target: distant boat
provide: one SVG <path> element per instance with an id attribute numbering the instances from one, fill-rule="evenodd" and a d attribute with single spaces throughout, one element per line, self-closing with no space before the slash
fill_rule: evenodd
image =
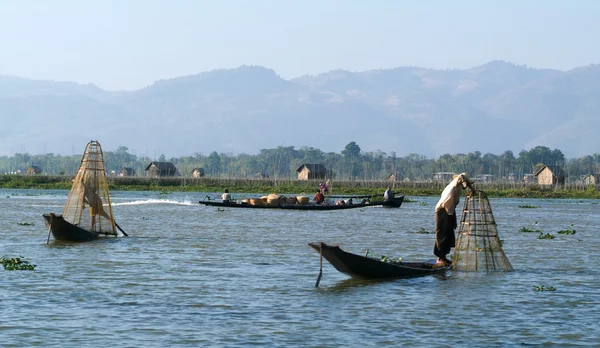
<path id="1" fill-rule="evenodd" d="M 300 204 L 296 203 L 292 204 L 283 204 L 273 205 L 263 204 L 257 205 L 244 202 L 213 201 L 207 200 L 198 202 L 201 204 L 209 206 L 215 206 L 223 208 L 239 208 L 262 209 L 276 209 L 299 210 L 315 210 L 319 211 L 340 210 L 379 206 L 388 207 L 399 208 L 402 204 L 404 196 L 400 196 L 388 201 L 382 201 L 374 202 L 362 201 L 358 203 L 335 205 L 337 204 L 320 204 L 312 203 Z"/>
<path id="2" fill-rule="evenodd" d="M 80 166 L 63 209 L 62 215 L 51 213 L 43 214 L 44 221 L 49 230 L 48 239 L 49 242 L 51 232 L 55 240 L 77 242 L 84 242 L 94 240 L 101 236 L 117 236 L 117 230 L 118 226 L 114 220 L 105 169 L 103 161 L 103 154 L 100 144 L 96 141 L 91 141 L 87 145 L 81 160 Z"/>

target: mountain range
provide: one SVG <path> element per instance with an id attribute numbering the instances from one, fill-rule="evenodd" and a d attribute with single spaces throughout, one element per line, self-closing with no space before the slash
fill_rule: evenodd
<path id="1" fill-rule="evenodd" d="M 564 71 L 531 68 L 502 61 L 493 61 L 483 65 L 463 70 L 435 70 L 416 67 L 407 67 L 359 72 L 337 70 L 313 76 L 308 75 L 289 80 L 283 79 L 272 70 L 257 65 L 205 72 L 194 75 L 162 80 L 140 90 L 116 92 L 103 90 L 94 85 L 52 81 L 40 81 L 0 75 L 0 140 L 0 155 L 12 155 L 17 152 L 66 154 L 81 153 L 89 140 L 98 140 L 108 151 L 124 145 L 138 155 L 175 157 L 216 151 L 220 153 L 257 153 L 261 150 L 280 146 L 313 147 L 328 152 L 340 153 L 349 142 L 354 141 L 365 151 L 395 152 L 399 156 L 415 153 L 433 157 L 446 154 L 475 152 L 500 154 L 508 149 L 516 153 L 541 145 L 561 150 L 569 159 L 599 152 L 600 139 L 595 133 L 600 127 L 600 64 Z"/>

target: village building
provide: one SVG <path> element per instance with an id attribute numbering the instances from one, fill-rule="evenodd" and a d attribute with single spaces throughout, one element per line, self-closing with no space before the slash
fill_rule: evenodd
<path id="1" fill-rule="evenodd" d="M 436 182 L 449 183 L 453 178 L 455 174 L 456 173 L 450 172 L 436 172 L 438 173 L 434 173 L 432 177 L 432 181 Z"/>
<path id="2" fill-rule="evenodd" d="M 600 174 L 588 174 L 590 175 L 585 175 L 582 180 L 583 184 L 586 185 L 599 185 L 600 183 Z"/>
<path id="3" fill-rule="evenodd" d="M 549 186 L 550 185 L 564 185 L 565 181 L 565 173 L 563 169 L 557 166 L 549 166 L 543 165 L 540 169 L 535 172 L 534 175 L 537 179 L 539 185 Z"/>
<path id="4" fill-rule="evenodd" d="M 129 167 L 124 167 L 120 170 L 119 175 L 119 176 L 124 177 L 131 177 L 136 176 L 136 172 L 133 168 Z"/>
<path id="5" fill-rule="evenodd" d="M 145 169 L 147 177 L 166 177 L 181 176 L 174 164 L 170 162 L 159 162 L 153 161 Z"/>
<path id="6" fill-rule="evenodd" d="M 312 180 L 314 179 L 319 180 L 319 179 L 323 180 L 327 177 L 328 172 L 323 164 L 306 164 L 306 163 L 299 166 L 296 170 L 298 176 L 298 180 Z M 332 172 L 329 173 L 332 174 Z"/>
<path id="7" fill-rule="evenodd" d="M 192 178 L 200 178 L 205 176 L 205 172 L 204 168 L 202 168 L 198 167 L 193 169 L 190 174 Z"/>
<path id="8" fill-rule="evenodd" d="M 38 175 L 42 173 L 42 169 L 40 167 L 36 166 L 31 166 L 27 169 L 26 174 L 29 175 Z"/>

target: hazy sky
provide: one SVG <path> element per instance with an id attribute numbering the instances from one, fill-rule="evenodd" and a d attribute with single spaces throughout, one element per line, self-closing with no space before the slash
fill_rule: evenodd
<path id="1" fill-rule="evenodd" d="M 95 84 L 108 90 L 139 89 L 159 80 L 221 68 L 233 68 L 245 64 L 266 66 L 287 79 L 307 74 L 316 74 L 334 69 L 357 71 L 405 66 L 420 66 L 430 68 L 467 68 L 498 59 L 539 68 L 568 69 L 600 62 L 600 0 L 481 0 L 473 1 L 331 0 L 242 0 L 238 1 L 162 0 L 70 0 L 0 0 L 0 74 L 40 79 L 63 80 Z"/>

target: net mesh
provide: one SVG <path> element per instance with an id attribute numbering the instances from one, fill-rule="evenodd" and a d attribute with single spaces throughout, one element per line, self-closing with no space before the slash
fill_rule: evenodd
<path id="1" fill-rule="evenodd" d="M 513 268 L 505 254 L 502 247 L 502 242 L 499 238 L 496 224 L 487 195 L 483 191 L 475 190 L 471 190 L 467 195 L 464 203 L 459 226 L 458 234 L 453 256 L 453 268 L 458 270 L 471 271 L 484 271 L 488 272 L 497 271 L 512 271 Z"/>
<path id="2" fill-rule="evenodd" d="M 96 141 L 91 141 L 87 145 L 84 153 L 82 157 L 80 166 L 75 178 L 62 214 L 65 220 L 84 229 L 94 232 L 113 235 L 117 235 L 114 221 L 103 158 L 103 153 L 100 144 Z"/>

